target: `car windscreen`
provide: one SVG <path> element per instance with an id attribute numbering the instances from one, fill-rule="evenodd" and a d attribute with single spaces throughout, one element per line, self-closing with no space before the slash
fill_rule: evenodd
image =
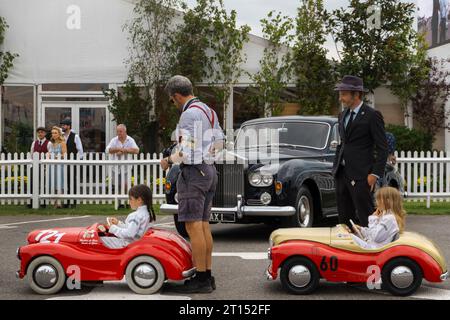
<path id="1" fill-rule="evenodd" d="M 268 147 L 277 145 L 284 146 L 304 147 L 318 149 L 324 149 L 326 146 L 330 128 L 330 124 L 319 122 L 302 122 L 297 121 L 293 122 L 268 122 L 246 125 L 239 131 L 236 141 L 236 145 L 237 149 L 246 149 L 256 147 Z"/>

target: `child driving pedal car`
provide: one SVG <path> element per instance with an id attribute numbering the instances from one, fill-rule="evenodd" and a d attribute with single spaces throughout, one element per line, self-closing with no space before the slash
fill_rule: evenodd
<path id="1" fill-rule="evenodd" d="M 139 239 L 144 235 L 148 228 L 150 223 L 156 219 L 152 207 L 152 193 L 150 188 L 145 185 L 138 185 L 133 187 L 129 191 L 129 199 L 130 207 L 135 211 L 129 214 L 124 222 L 119 221 L 117 218 L 109 217 L 107 219 L 109 230 L 108 229 L 109 234 L 114 235 L 109 237 L 100 237 L 105 246 L 111 248 L 122 248 Z"/>
<path id="2" fill-rule="evenodd" d="M 356 243 L 363 248 L 374 249 L 381 247 L 397 239 L 398 235 L 404 231 L 406 213 L 403 208 L 403 200 L 401 194 L 397 189 L 390 187 L 383 187 L 378 190 L 376 194 L 376 201 L 377 209 L 369 218 L 369 223 L 368 227 L 354 226 L 360 233 L 364 239 L 362 239 L 352 233 L 353 238 Z"/>

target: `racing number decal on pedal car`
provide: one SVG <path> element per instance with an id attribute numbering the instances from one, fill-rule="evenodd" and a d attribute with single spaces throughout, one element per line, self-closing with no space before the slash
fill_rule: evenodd
<path id="1" fill-rule="evenodd" d="M 58 231 L 52 230 L 45 230 L 41 232 L 36 236 L 35 240 L 41 243 L 59 243 L 59 242 L 66 233 L 58 233 Z M 54 238 L 52 241 L 51 238 Z"/>
<path id="2" fill-rule="evenodd" d="M 321 271 L 327 271 L 329 267 L 331 269 L 329 270 L 333 272 L 337 271 L 338 267 L 338 258 L 335 256 L 331 256 L 329 260 L 329 264 L 327 261 L 327 257 L 325 256 L 323 256 L 320 266 Z"/>

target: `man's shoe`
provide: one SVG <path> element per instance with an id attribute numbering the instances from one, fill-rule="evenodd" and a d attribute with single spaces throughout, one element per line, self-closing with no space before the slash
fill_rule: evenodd
<path id="1" fill-rule="evenodd" d="M 212 289 L 215 290 L 216 290 L 216 288 L 215 277 L 213 276 L 211 276 L 210 280 Z M 187 280 L 185 280 L 184 285 L 188 285 L 195 277 Z"/>
<path id="2" fill-rule="evenodd" d="M 196 277 L 193 278 L 185 281 L 184 285 L 176 288 L 176 292 L 181 293 L 210 293 L 214 290 L 213 289 L 211 285 L 211 280 L 207 280 L 203 282 L 199 281 Z"/>

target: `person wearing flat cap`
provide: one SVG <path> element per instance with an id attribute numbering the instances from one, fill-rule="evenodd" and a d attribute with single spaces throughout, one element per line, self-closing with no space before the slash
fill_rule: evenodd
<path id="1" fill-rule="evenodd" d="M 388 153 L 388 148 L 383 117 L 381 113 L 375 110 L 363 102 L 363 95 L 367 91 L 364 87 L 362 78 L 349 75 L 343 77 L 342 81 L 334 89 L 339 92 L 339 100 L 345 109 L 339 114 L 339 128 L 340 142 L 337 148 L 332 171 L 335 180 L 336 188 L 337 206 L 340 224 L 346 224 L 351 228 L 350 219 L 364 227 L 368 227 L 368 217 L 374 212 L 373 191 L 377 181 L 383 177 Z"/>

